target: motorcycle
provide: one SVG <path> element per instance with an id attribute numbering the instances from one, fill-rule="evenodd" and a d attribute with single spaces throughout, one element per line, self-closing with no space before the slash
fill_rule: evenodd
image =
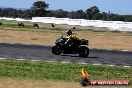
<path id="1" fill-rule="evenodd" d="M 88 44 L 89 46 L 89 41 L 84 39 L 73 41 L 72 39 L 71 42 L 73 43 L 67 44 L 64 43 L 67 41 L 67 38 L 65 38 L 62 36 L 56 40 L 55 44 L 56 45 L 52 47 L 52 53 L 56 55 L 60 55 L 61 53 L 66 54 L 79 54 L 80 57 L 86 57 L 89 55 L 89 51 Z"/>

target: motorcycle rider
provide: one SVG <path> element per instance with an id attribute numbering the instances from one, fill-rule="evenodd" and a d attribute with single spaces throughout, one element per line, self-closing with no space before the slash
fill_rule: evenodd
<path id="1" fill-rule="evenodd" d="M 66 39 L 67 37 L 67 41 L 64 43 L 67 45 L 72 45 L 73 44 L 75 46 L 77 42 L 79 39 L 79 38 L 75 36 L 72 32 L 72 30 L 68 30 L 67 32 L 66 30 L 67 35 Z"/>

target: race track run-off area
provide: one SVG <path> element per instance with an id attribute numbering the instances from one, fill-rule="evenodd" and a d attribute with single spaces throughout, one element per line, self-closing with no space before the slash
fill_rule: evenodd
<path id="1" fill-rule="evenodd" d="M 52 54 L 51 49 L 53 47 L 49 46 L 45 46 L 33 45 L 29 45 L 13 44 L 9 44 L 1 43 L 0 46 L 0 58 L 15 59 L 22 60 L 20 59 L 34 60 L 38 60 L 51 61 L 67 63 L 72 63 L 89 64 L 93 64 L 97 65 L 100 64 L 105 65 L 109 65 L 113 66 L 111 65 L 122 66 L 132 66 L 132 52 L 124 51 L 116 51 L 110 50 L 94 49 L 90 49 L 90 53 L 88 57 L 86 58 L 82 58 L 80 57 L 76 54 L 70 54 L 54 55 Z"/>

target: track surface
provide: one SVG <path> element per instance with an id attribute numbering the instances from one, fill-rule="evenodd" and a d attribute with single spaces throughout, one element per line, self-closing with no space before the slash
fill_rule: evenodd
<path id="1" fill-rule="evenodd" d="M 96 64 L 113 65 L 128 66 L 132 66 L 132 52 L 115 51 L 109 50 L 92 49 L 90 49 L 90 54 L 88 58 L 82 58 L 77 55 L 63 55 L 63 54 L 59 56 L 53 55 L 51 52 L 51 47 L 47 46 L 30 45 L 11 44 L 8 44 L 0 43 L 0 57 L 4 58 L 15 59 L 20 59 L 39 60 L 37 59 L 42 60 L 54 61 L 63 62 L 61 61 L 76 63 L 83 63 Z"/>

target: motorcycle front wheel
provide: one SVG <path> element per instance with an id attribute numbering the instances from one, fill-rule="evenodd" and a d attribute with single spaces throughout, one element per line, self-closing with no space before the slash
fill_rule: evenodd
<path id="1" fill-rule="evenodd" d="M 59 48 L 61 47 L 55 46 L 53 47 L 52 48 L 52 53 L 56 55 L 60 55 L 62 52 L 63 51 Z"/>
<path id="2" fill-rule="evenodd" d="M 90 85 L 91 83 L 89 79 L 83 77 L 80 82 L 80 84 L 84 87 Z"/>

